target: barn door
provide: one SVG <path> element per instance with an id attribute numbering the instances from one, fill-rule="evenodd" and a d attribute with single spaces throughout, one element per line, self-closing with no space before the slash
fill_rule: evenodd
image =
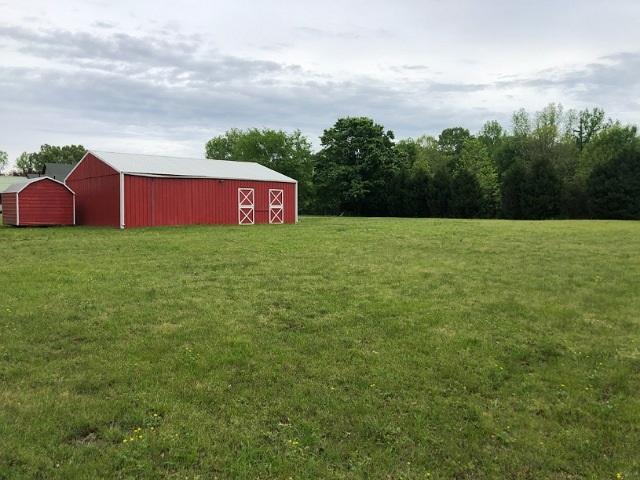
<path id="1" fill-rule="evenodd" d="M 238 223 L 241 225 L 255 224 L 255 205 L 254 198 L 255 196 L 254 189 L 250 188 L 238 188 Z"/>
<path id="2" fill-rule="evenodd" d="M 283 189 L 269 189 L 269 224 L 282 224 L 284 217 Z"/>

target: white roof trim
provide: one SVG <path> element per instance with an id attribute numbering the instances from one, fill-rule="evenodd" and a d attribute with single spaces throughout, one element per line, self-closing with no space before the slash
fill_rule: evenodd
<path id="1" fill-rule="evenodd" d="M 60 181 L 47 176 L 43 176 L 25 180 L 24 182 L 18 182 L 11 185 L 1 193 L 19 193 L 23 190 L 28 186 L 39 181 L 45 180 L 49 180 L 62 185 L 74 195 L 76 194 L 69 186 L 64 183 Z"/>
<path id="2" fill-rule="evenodd" d="M 187 158 L 177 157 L 97 151 L 89 150 L 67 177 L 68 178 L 89 153 L 93 155 L 107 165 L 119 173 L 138 176 L 177 178 L 209 178 L 225 180 L 264 181 L 287 183 L 297 183 L 297 181 L 260 164 L 253 162 L 249 162 Z"/>

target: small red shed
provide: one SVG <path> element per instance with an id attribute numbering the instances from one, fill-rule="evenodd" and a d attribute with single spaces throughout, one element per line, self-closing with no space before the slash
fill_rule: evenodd
<path id="1" fill-rule="evenodd" d="M 66 178 L 66 182 L 77 194 L 77 223 L 81 225 L 102 225 L 122 228 L 167 225 L 206 224 L 233 224 L 246 225 L 262 223 L 269 224 L 296 223 L 298 216 L 297 181 L 257 163 L 186 158 L 94 151 L 88 151 Z"/>
<path id="2" fill-rule="evenodd" d="M 48 177 L 38 177 L 14 184 L 2 192 L 3 214 L 3 223 L 7 225 L 27 226 L 75 225 L 75 194 L 68 186 L 61 182 Z"/>

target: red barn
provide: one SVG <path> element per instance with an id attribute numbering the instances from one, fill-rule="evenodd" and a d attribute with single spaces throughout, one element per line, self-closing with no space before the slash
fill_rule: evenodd
<path id="1" fill-rule="evenodd" d="M 94 151 L 89 151 L 67 176 L 66 182 L 76 193 L 77 223 L 81 225 L 102 225 L 122 228 L 167 225 L 206 224 L 238 224 L 243 225 L 263 223 L 279 224 L 298 222 L 297 181 L 256 163 L 182 158 Z"/>
<path id="2" fill-rule="evenodd" d="M 75 225 L 75 193 L 63 183 L 48 177 L 38 177 L 18 183 L 12 185 L 2 192 L 3 216 L 3 223 L 7 225 L 26 226 Z"/>

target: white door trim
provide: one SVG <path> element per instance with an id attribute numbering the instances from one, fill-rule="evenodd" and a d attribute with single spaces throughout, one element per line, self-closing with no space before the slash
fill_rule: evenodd
<path id="1" fill-rule="evenodd" d="M 280 224 L 284 223 L 284 189 L 269 189 L 269 224 Z"/>
<path id="2" fill-rule="evenodd" d="M 238 190 L 238 225 L 251 225 L 255 223 L 255 192 L 254 188 L 239 187 Z"/>

